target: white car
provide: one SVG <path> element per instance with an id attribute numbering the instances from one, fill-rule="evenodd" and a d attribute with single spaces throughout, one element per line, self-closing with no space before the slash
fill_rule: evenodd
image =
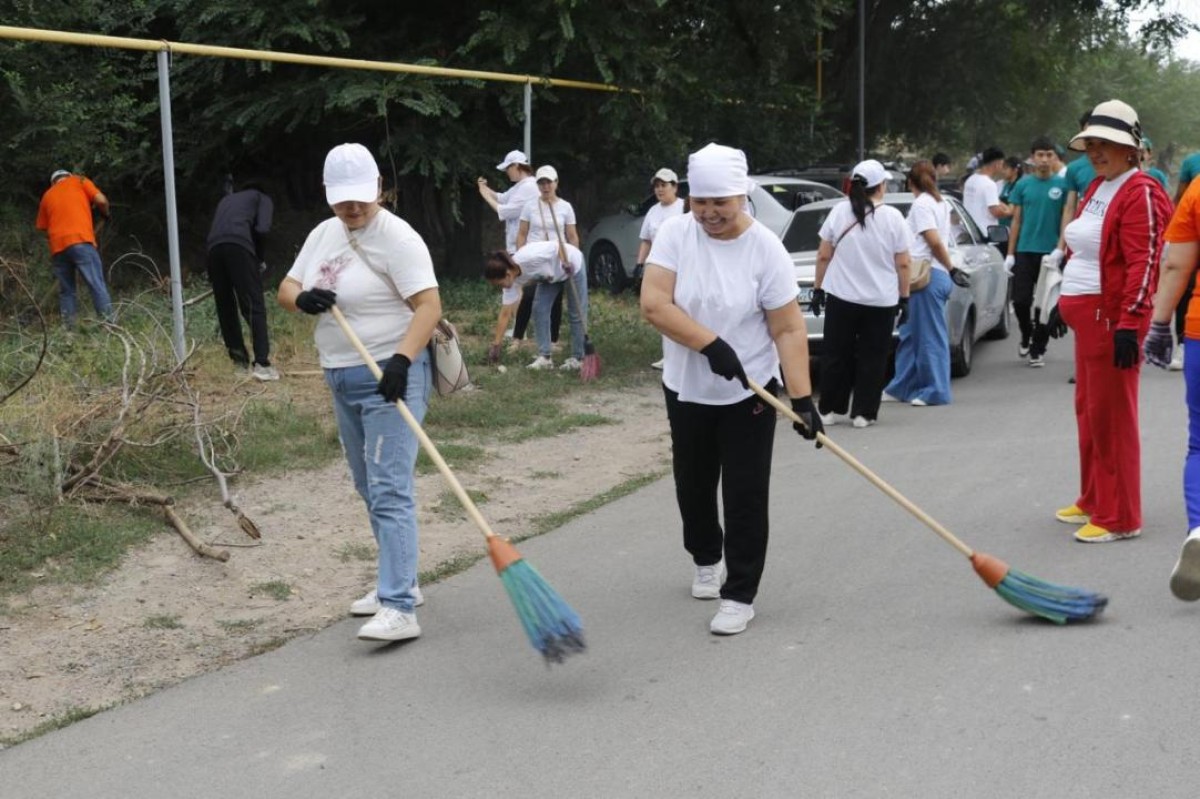
<path id="1" fill-rule="evenodd" d="M 955 285 L 945 308 L 951 348 L 951 374 L 955 377 L 965 377 L 971 370 L 975 342 L 982 338 L 1005 339 L 1010 333 L 1009 298 L 1009 281 L 1001 255 L 964 209 L 959 200 L 947 195 L 942 195 L 951 206 L 954 238 L 949 247 L 951 256 L 971 280 L 968 288 Z M 810 354 L 819 356 L 823 341 L 823 317 L 814 317 L 810 311 L 820 228 L 837 201 L 824 201 L 803 206 L 794 212 L 792 220 L 783 235 L 783 241 L 793 261 L 808 333 Z M 906 215 L 914 199 L 911 193 L 888 193 L 883 200 Z"/>
<path id="2" fill-rule="evenodd" d="M 641 275 L 635 275 L 641 228 L 644 216 L 657 200 L 651 196 L 617 214 L 602 218 L 589 231 L 583 246 L 587 264 L 590 286 L 610 289 L 615 294 L 639 280 Z M 794 210 L 808 203 L 845 196 L 841 191 L 819 182 L 797 178 L 767 175 L 751 176 L 756 186 L 749 195 L 749 210 L 752 215 L 779 236 L 790 221 Z M 687 183 L 685 179 L 679 183 L 678 197 L 687 198 Z"/>

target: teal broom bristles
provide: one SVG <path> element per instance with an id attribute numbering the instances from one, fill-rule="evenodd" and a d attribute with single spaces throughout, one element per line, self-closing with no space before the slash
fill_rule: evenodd
<path id="1" fill-rule="evenodd" d="M 1084 589 L 1053 584 L 1011 568 L 1001 582 L 994 589 L 999 596 L 1012 605 L 1026 612 L 1049 620 L 1058 624 L 1089 619 L 1103 611 L 1109 601 L 1106 596 Z"/>
<path id="2" fill-rule="evenodd" d="M 531 644 L 540 652 L 548 664 L 561 662 L 570 655 L 583 652 L 586 648 L 581 621 L 577 614 L 545 580 L 535 568 L 522 558 L 511 563 L 499 573 L 500 579 L 516 610 L 521 623 Z"/>

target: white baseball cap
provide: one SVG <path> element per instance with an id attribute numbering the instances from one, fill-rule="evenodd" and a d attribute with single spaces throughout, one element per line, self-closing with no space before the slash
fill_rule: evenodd
<path id="1" fill-rule="evenodd" d="M 874 159 L 868 159 L 857 164 L 852 171 L 852 177 L 858 177 L 864 180 L 867 188 L 871 188 L 879 185 L 892 177 L 879 161 Z"/>
<path id="2" fill-rule="evenodd" d="M 538 168 L 535 174 L 536 181 L 546 180 L 557 181 L 558 179 L 558 174 L 555 168 L 549 165 L 545 165 Z"/>
<path id="3" fill-rule="evenodd" d="M 342 202 L 353 201 L 367 203 L 375 202 L 379 199 L 380 191 L 379 183 L 380 173 L 375 159 L 364 145 L 354 143 L 337 145 L 327 155 L 324 166 L 323 180 L 328 204 L 333 205 Z"/>
<path id="4" fill-rule="evenodd" d="M 674 171 L 668 168 L 661 168 L 654 175 L 653 180 L 661 181 L 665 183 L 678 183 L 678 176 Z"/>
<path id="5" fill-rule="evenodd" d="M 524 152 L 520 150 L 514 150 L 507 153 L 501 163 L 497 164 L 496 169 L 502 171 L 513 165 L 528 165 L 528 160 Z"/>
<path id="6" fill-rule="evenodd" d="M 52 185 L 60 178 L 67 177 L 73 174 L 67 170 L 60 169 L 53 172 L 50 178 L 50 184 Z"/>

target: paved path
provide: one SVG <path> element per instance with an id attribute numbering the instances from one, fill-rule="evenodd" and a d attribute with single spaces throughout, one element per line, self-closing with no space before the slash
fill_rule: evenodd
<path id="1" fill-rule="evenodd" d="M 586 622 L 590 652 L 548 671 L 527 645 L 495 575 L 484 565 L 428 589 L 421 640 L 381 648 L 357 642 L 350 619 L 279 649 L 0 753 L 0 796 L 7 797 L 573 797 L 1050 797 L 1195 797 L 1200 761 L 1195 733 L 1200 687 L 1200 608 L 1173 600 L 1166 583 L 1184 528 L 1179 485 L 1185 438 L 1181 375 L 1148 370 L 1143 379 L 1146 532 L 1139 541 L 1099 546 L 1076 545 L 1052 509 L 1075 498 L 1075 435 L 1067 354 L 1060 344 L 1040 371 L 1018 364 L 1012 341 L 981 346 L 974 376 L 955 382 L 956 404 L 935 410 L 885 405 L 882 424 L 864 431 L 833 427 L 831 435 L 968 542 L 1042 578 L 1107 591 L 1113 603 L 1099 623 L 1061 628 L 1022 617 L 981 584 L 963 559 L 829 453 L 815 452 L 781 424 L 776 457 L 771 553 L 752 628 L 741 636 L 719 640 L 706 632 L 714 604 L 691 600 L 670 481 L 662 481 L 520 548 L 573 604 Z"/>

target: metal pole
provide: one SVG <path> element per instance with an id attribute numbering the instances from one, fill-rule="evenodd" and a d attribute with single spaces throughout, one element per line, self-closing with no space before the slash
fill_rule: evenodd
<path id="1" fill-rule="evenodd" d="M 532 81 L 527 81 L 524 86 L 524 150 L 526 157 L 530 164 L 533 164 L 532 143 L 532 132 L 531 128 L 532 120 Z"/>
<path id="2" fill-rule="evenodd" d="M 857 140 L 858 158 L 860 162 L 865 159 L 865 32 L 866 28 L 865 19 L 865 0 L 859 0 L 858 5 L 859 37 L 858 45 L 859 63 L 858 110 L 858 136 Z"/>
<path id="3" fill-rule="evenodd" d="M 169 79 L 170 53 L 168 49 L 158 50 L 157 56 L 164 176 L 170 274 L 170 285 L 173 323 L 173 344 L 177 361 L 182 362 L 185 355 L 184 322 L 175 181 L 173 151 L 173 137 Z"/>

